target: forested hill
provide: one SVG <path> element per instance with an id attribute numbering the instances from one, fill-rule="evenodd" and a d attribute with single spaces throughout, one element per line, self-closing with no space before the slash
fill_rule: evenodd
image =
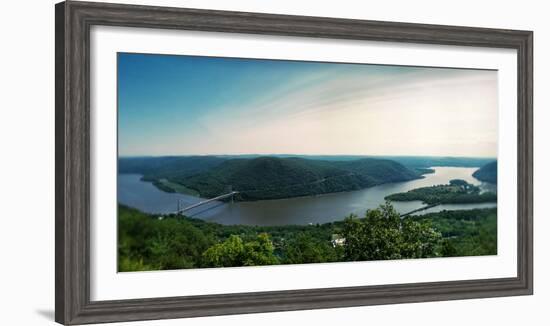
<path id="1" fill-rule="evenodd" d="M 497 174 L 498 166 L 497 161 L 494 161 L 483 166 L 472 174 L 477 179 L 481 181 L 497 184 Z"/>
<path id="2" fill-rule="evenodd" d="M 201 172 L 204 172 L 218 165 L 227 160 L 227 158 L 215 156 L 165 156 L 161 157 L 129 157 L 119 158 L 118 163 L 118 173 L 132 173 L 143 174 L 146 180 L 152 181 L 157 179 L 168 178 L 179 178 L 194 175 Z"/>
<path id="3" fill-rule="evenodd" d="M 400 163 L 408 167 L 479 167 L 491 162 L 495 158 L 487 158 L 465 157 L 443 157 L 433 156 L 435 157 L 427 156 L 388 156 L 386 157 L 380 157 L 382 158 L 389 159 Z"/>
<path id="4" fill-rule="evenodd" d="M 366 158 L 349 161 L 335 161 L 315 160 L 292 157 L 287 158 L 275 157 L 240 158 L 231 159 L 208 157 L 203 157 L 194 159 L 188 158 L 180 160 L 170 159 L 162 163 L 151 161 L 141 166 L 137 163 L 130 164 L 126 162 L 119 164 L 119 172 L 144 173 L 144 179 L 157 182 L 164 179 L 197 191 L 201 197 L 211 198 L 227 192 L 230 188 L 240 192 L 235 200 L 252 200 L 286 198 L 362 189 L 383 183 L 405 181 L 420 178 L 420 174 L 392 160 Z M 194 166 L 197 162 L 201 166 Z"/>
<path id="5" fill-rule="evenodd" d="M 354 161 L 338 162 L 292 158 L 261 157 L 253 159 L 233 159 L 225 162 L 207 172 L 175 181 L 199 192 L 202 196 L 211 197 L 218 195 L 226 191 L 228 185 L 232 186 L 232 189 L 240 192 L 238 198 L 242 200 L 251 200 L 285 198 L 354 190 L 365 188 L 384 183 L 410 180 L 419 178 L 418 174 L 393 161 L 373 159 L 362 159 Z"/>

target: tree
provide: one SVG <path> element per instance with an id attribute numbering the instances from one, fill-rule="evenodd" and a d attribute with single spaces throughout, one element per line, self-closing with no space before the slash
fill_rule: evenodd
<path id="1" fill-rule="evenodd" d="M 144 271 L 156 270 L 154 269 L 159 269 L 159 266 L 154 266 L 148 265 L 143 263 L 143 259 L 135 260 L 133 260 L 128 257 L 119 257 L 118 269 L 120 273 L 121 272 Z"/>
<path id="2" fill-rule="evenodd" d="M 263 233 L 258 235 L 256 239 L 246 243 L 237 235 L 232 235 L 226 240 L 207 249 L 203 255 L 203 264 L 207 267 L 227 267 L 246 266 L 269 265 L 277 264 L 279 262 L 273 252 L 274 248 L 267 234 Z"/>
<path id="3" fill-rule="evenodd" d="M 235 235 L 231 235 L 228 239 L 221 243 L 213 246 L 207 249 L 203 254 L 203 263 L 208 267 L 225 267 L 240 266 L 241 256 L 244 250 L 244 245 L 242 240 L 239 236 Z"/>
<path id="4" fill-rule="evenodd" d="M 401 250 L 401 256 L 404 258 L 426 258 L 440 255 L 438 254 L 437 249 L 442 240 L 442 235 L 431 227 L 431 225 L 427 222 L 422 223 L 414 221 L 409 218 L 402 219 L 401 228 L 402 239 Z"/>
<path id="5" fill-rule="evenodd" d="M 176 269 L 197 267 L 202 254 L 209 246 L 211 242 L 204 234 L 203 232 L 184 220 L 173 219 L 169 218 L 161 221 L 155 221 L 153 228 L 154 235 L 150 237 L 145 241 L 146 253 L 145 257 L 149 258 L 148 262 L 155 262 L 161 266 L 161 269 Z"/>
<path id="6" fill-rule="evenodd" d="M 386 202 L 377 209 L 367 211 L 365 218 L 361 220 L 352 215 L 345 220 L 341 235 L 345 238 L 344 247 L 344 256 L 347 261 L 376 260 L 429 257 L 437 255 L 436 249 L 441 239 L 441 234 L 432 229 L 428 223 L 420 223 L 407 218 L 402 219 L 390 203 Z"/>
<path id="7" fill-rule="evenodd" d="M 269 265 L 278 264 L 277 258 L 274 254 L 274 248 L 272 243 L 267 233 L 260 233 L 255 241 L 245 243 L 244 248 L 244 254 L 242 260 L 242 265 L 246 266 Z"/>
<path id="8" fill-rule="evenodd" d="M 183 219 L 167 218 L 160 220 L 131 208 L 119 207 L 119 226 L 118 230 L 119 238 L 119 271 L 125 271 L 140 270 L 144 268 L 155 269 L 175 269 L 199 267 L 202 253 L 214 243 L 212 237 L 206 234 L 187 220 Z"/>
<path id="9" fill-rule="evenodd" d="M 314 263 L 336 261 L 337 258 L 335 249 L 330 245 L 328 241 L 322 241 L 313 237 L 309 234 L 302 232 L 292 239 L 288 240 L 283 249 L 285 257 L 283 262 L 289 264 Z"/>

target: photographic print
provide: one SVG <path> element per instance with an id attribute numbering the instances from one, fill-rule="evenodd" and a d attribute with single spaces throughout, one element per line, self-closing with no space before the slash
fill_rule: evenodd
<path id="1" fill-rule="evenodd" d="M 117 53 L 118 134 L 118 272 L 409 259 L 497 255 L 498 71 L 493 70 L 259 59 L 129 53 Z"/>

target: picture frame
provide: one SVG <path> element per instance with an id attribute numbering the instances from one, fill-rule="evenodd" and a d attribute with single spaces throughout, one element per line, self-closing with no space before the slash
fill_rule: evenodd
<path id="1" fill-rule="evenodd" d="M 190 317 L 388 304 L 525 295 L 533 294 L 533 32 L 527 31 L 373 21 L 221 11 L 68 1 L 55 5 L 55 74 L 55 136 L 56 140 L 55 197 L 56 216 L 55 227 L 55 320 L 62 324 L 78 324 Z M 291 290 L 100 301 L 91 301 L 90 216 L 90 161 L 92 153 L 90 145 L 90 60 L 90 28 L 95 25 L 140 28 L 183 30 L 337 39 L 515 49 L 517 56 L 517 277 L 451 281 Z"/>

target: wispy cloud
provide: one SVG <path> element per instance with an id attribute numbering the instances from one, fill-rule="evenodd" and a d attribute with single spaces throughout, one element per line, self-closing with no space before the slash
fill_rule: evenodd
<path id="1" fill-rule="evenodd" d="M 173 115 L 182 119 L 192 116 L 184 125 L 193 127 L 179 129 L 177 124 L 168 125 L 162 137 L 149 137 L 150 141 L 128 146 L 123 152 L 134 154 L 216 154 L 239 153 L 356 154 L 496 156 L 497 126 L 497 72 L 490 71 L 363 65 L 321 64 L 302 73 L 300 69 L 304 63 L 294 62 L 284 65 L 289 76 L 277 79 L 277 83 L 265 83 L 269 76 L 254 76 L 254 70 L 249 67 L 244 78 L 233 77 L 227 86 L 234 90 L 231 101 L 213 104 L 207 101 L 196 106 L 191 114 L 180 108 L 177 98 L 173 104 Z M 223 80 L 215 81 L 217 90 L 223 85 Z M 194 96 L 190 93 L 183 92 L 182 96 Z M 199 70 L 193 78 L 200 78 Z M 292 65 L 296 65 L 297 74 L 293 70 Z M 255 61 L 254 66 L 262 64 Z M 201 109 L 201 105 L 209 109 Z"/>

